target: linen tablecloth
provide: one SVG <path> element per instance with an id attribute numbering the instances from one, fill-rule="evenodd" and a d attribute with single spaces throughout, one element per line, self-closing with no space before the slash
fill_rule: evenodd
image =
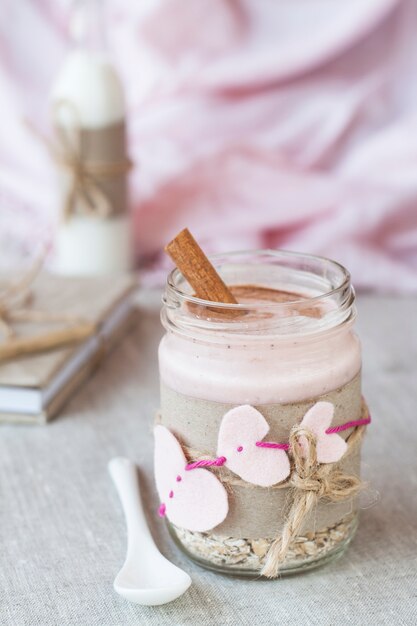
<path id="1" fill-rule="evenodd" d="M 5 626 L 82 626 L 163 625 L 212 626 L 275 625 L 370 625 L 411 626 L 417 623 L 417 300 L 410 298 L 362 296 L 358 300 L 358 328 L 364 348 L 363 388 L 373 416 L 364 445 L 363 475 L 371 486 L 364 499 L 359 530 L 349 550 L 340 560 L 307 574 L 274 581 L 253 581 L 229 578 L 211 573 L 189 562 L 170 541 L 164 523 L 156 516 L 157 500 L 152 477 L 152 422 L 158 403 L 157 347 L 162 331 L 159 320 L 159 295 L 147 292 L 141 296 L 137 330 L 128 336 L 66 407 L 60 417 L 45 427 L 7 426 L 0 427 L 0 625 Z M 130 457 L 140 465 L 144 497 L 153 533 L 163 553 L 190 573 L 194 582 L 188 592 L 175 602 L 161 607 L 147 608 L 129 604 L 113 592 L 112 582 L 125 556 L 125 526 L 119 501 L 107 472 L 107 461 L 116 454 Z"/>

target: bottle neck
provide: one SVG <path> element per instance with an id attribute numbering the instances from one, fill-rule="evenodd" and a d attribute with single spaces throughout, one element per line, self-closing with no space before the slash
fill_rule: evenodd
<path id="1" fill-rule="evenodd" d="M 78 0 L 75 4 L 70 22 L 70 31 L 74 42 L 78 48 L 100 54 L 107 52 L 107 43 L 105 21 L 104 0 Z"/>

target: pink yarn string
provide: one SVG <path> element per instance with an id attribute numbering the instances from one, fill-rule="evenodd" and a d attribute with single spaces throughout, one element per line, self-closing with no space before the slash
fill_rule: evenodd
<path id="1" fill-rule="evenodd" d="M 195 469 L 205 467 L 215 466 L 219 467 L 224 465 L 227 461 L 226 456 L 221 456 L 214 459 L 204 459 L 193 462 L 186 465 L 185 470 L 189 471 Z M 326 430 L 326 434 L 333 434 L 356 427 L 367 425 L 371 423 L 371 417 L 369 413 L 367 418 L 347 422 L 341 425 L 329 428 Z M 263 448 L 287 450 L 290 448 L 289 443 L 262 442 L 256 442 L 256 446 Z M 161 503 L 158 510 L 159 517 L 164 517 L 166 514 L 166 507 L 165 503 Z M 174 495 L 172 490 L 169 495 L 171 499 Z M 181 477 L 177 476 L 177 482 L 181 482 Z"/>
<path id="2" fill-rule="evenodd" d="M 368 417 L 363 419 L 355 420 L 350 421 L 338 426 L 328 428 L 326 431 L 326 434 L 333 434 L 356 427 L 369 424 L 371 421 L 371 417 L 369 414 Z M 256 446 L 263 448 L 276 449 L 289 450 L 289 443 L 276 443 L 272 442 L 260 441 L 261 442 L 256 442 Z"/>
<path id="3" fill-rule="evenodd" d="M 278 443 L 272 442 L 260 441 L 255 443 L 257 447 L 273 449 L 289 450 L 289 443 Z"/>
<path id="4" fill-rule="evenodd" d="M 350 421 L 338 426 L 328 428 L 325 434 L 333 434 L 356 427 L 371 424 L 371 417 L 369 414 L 368 417 L 362 419 Z M 221 467 L 227 462 L 227 458 L 223 456 L 214 459 L 206 459 L 200 460 L 187 464 L 185 468 L 188 471 L 198 468 L 214 466 Z M 262 441 L 260 441 L 255 443 L 257 447 L 273 449 L 278 449 L 288 451 L 290 446 L 289 443 L 281 443 Z"/>
<path id="5" fill-rule="evenodd" d="M 222 456 L 215 459 L 208 459 L 198 460 L 194 462 L 190 463 L 186 465 L 185 470 L 189 471 L 190 470 L 203 467 L 215 466 L 219 467 L 225 464 L 227 460 L 225 456 Z"/>
<path id="6" fill-rule="evenodd" d="M 326 430 L 326 434 L 332 434 L 344 431 L 351 428 L 369 424 L 371 421 L 371 417 L 370 415 L 366 418 L 351 421 L 341 425 L 333 427 L 331 427 Z"/>

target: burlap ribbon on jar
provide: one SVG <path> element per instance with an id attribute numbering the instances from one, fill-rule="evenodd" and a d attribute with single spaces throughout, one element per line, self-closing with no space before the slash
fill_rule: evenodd
<path id="1" fill-rule="evenodd" d="M 0 287 L 0 333 L 4 339 L 0 343 L 0 362 L 19 356 L 41 352 L 76 343 L 85 339 L 95 333 L 95 325 L 88 321 L 70 315 L 51 313 L 47 311 L 34 309 L 31 305 L 33 297 L 33 284 L 43 265 L 45 254 L 41 254 L 28 271 L 21 279 L 14 282 L 10 281 Z M 43 332 L 38 334 L 25 336 L 18 336 L 15 329 L 14 324 L 23 322 L 44 323 L 65 323 L 64 327 Z"/>
<path id="2" fill-rule="evenodd" d="M 348 447 L 342 458 L 337 463 L 319 464 L 317 460 L 317 444 L 315 434 L 296 424 L 290 431 L 289 442 L 290 447 L 288 452 L 291 460 L 291 473 L 288 479 L 269 488 L 274 490 L 288 489 L 290 493 L 288 510 L 283 527 L 269 549 L 261 574 L 268 578 L 276 578 L 285 560 L 292 543 L 300 533 L 307 518 L 320 502 L 338 503 L 354 498 L 365 485 L 358 476 L 339 469 L 340 464 L 356 451 L 365 433 L 367 426 L 356 426 L 346 441 Z M 238 485 L 251 489 L 261 489 L 236 476 L 224 467 L 211 467 L 226 488 Z M 212 457 L 183 445 L 189 461 Z M 362 397 L 361 417 L 366 418 L 370 415 L 365 401 Z M 303 439 L 303 448 L 299 443 Z"/>

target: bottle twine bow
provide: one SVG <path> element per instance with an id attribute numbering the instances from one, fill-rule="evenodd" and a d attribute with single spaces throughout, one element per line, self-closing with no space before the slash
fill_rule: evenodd
<path id="1" fill-rule="evenodd" d="M 297 425 L 291 430 L 289 442 L 294 465 L 289 483 L 293 490 L 293 498 L 290 510 L 282 531 L 272 544 L 267 554 L 265 564 L 261 572 L 264 577 L 273 578 L 278 576 L 280 568 L 284 562 L 291 544 L 300 532 L 307 515 L 313 510 L 321 499 L 326 499 L 332 502 L 339 502 L 354 497 L 363 486 L 362 481 L 356 476 L 346 474 L 335 468 L 335 464 L 318 464 L 317 459 L 316 436 L 310 431 Z M 362 436 L 365 426 L 359 426 L 348 439 L 348 453 Z M 305 443 L 304 447 L 300 445 L 300 437 Z"/>
<path id="2" fill-rule="evenodd" d="M 78 111 L 72 102 L 63 99 L 58 101 L 53 105 L 52 113 L 55 135 L 54 139 L 47 138 L 32 127 L 30 128 L 46 146 L 54 162 L 68 173 L 69 179 L 64 199 L 63 212 L 63 219 L 68 220 L 73 214 L 90 215 L 107 218 L 113 214 L 115 209 L 100 184 L 100 180 L 117 178 L 128 173 L 132 166 L 132 162 L 127 158 L 115 162 L 93 161 L 86 159 L 83 155 L 83 130 Z"/>

